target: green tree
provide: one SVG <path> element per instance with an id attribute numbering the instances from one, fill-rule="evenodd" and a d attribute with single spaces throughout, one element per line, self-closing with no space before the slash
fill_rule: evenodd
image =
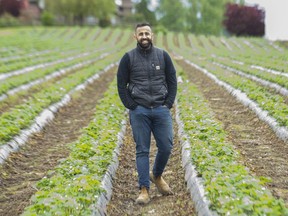
<path id="1" fill-rule="evenodd" d="M 41 15 L 41 23 L 45 26 L 50 26 L 54 25 L 54 16 L 50 13 L 46 11 L 44 11 Z"/>
<path id="2" fill-rule="evenodd" d="M 229 2 L 233 2 L 237 1 L 238 2 L 237 0 L 188 0 L 189 2 L 189 12 L 187 16 L 187 21 L 189 30 L 194 33 L 199 34 L 209 34 L 218 35 L 222 33 L 223 31 L 223 24 L 225 9 L 225 5 Z M 243 0 L 240 0 L 240 3 L 243 3 Z"/>
<path id="3" fill-rule="evenodd" d="M 109 20 L 111 16 L 115 13 L 116 8 L 114 0 L 81 0 L 83 1 L 75 0 L 48 0 L 47 3 L 47 9 L 54 14 L 63 18 L 65 23 L 71 24 L 75 24 L 84 25 L 84 19 L 89 16 L 94 16 L 99 19 L 100 23 Z"/>
<path id="4" fill-rule="evenodd" d="M 188 12 L 186 16 L 187 27 L 190 32 L 196 33 L 200 32 L 199 27 L 200 22 L 200 18 L 201 10 L 200 11 L 201 4 L 200 0 L 189 0 Z"/>
<path id="5" fill-rule="evenodd" d="M 159 21 L 161 25 L 162 25 L 169 30 L 174 31 L 184 31 L 186 28 L 186 15 L 187 10 L 186 10 L 182 1 L 168 0 L 159 0 L 159 5 L 157 9 L 157 13 L 158 12 L 160 16 L 160 20 Z"/>
<path id="6" fill-rule="evenodd" d="M 137 4 L 135 6 L 135 10 L 139 17 L 142 17 L 143 20 L 149 23 L 154 26 L 157 24 L 157 20 L 156 19 L 155 13 L 153 12 L 148 9 L 148 4 L 151 2 L 148 0 L 142 0 Z"/>

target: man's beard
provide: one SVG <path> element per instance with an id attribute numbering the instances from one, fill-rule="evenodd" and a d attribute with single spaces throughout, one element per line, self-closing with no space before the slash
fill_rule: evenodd
<path id="1" fill-rule="evenodd" d="M 151 39 L 141 39 L 143 40 L 139 40 L 138 42 L 140 46 L 144 49 L 146 49 L 150 47 L 152 43 L 152 40 Z M 145 41 L 147 41 L 147 43 L 143 43 L 143 41 L 147 40 Z"/>

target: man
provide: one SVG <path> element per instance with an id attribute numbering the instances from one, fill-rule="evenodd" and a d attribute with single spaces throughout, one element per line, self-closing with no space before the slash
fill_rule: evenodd
<path id="1" fill-rule="evenodd" d="M 175 99 L 177 90 L 177 85 L 176 72 L 171 59 L 167 52 L 154 46 L 152 42 L 153 36 L 151 26 L 147 23 L 143 23 L 136 26 L 134 36 L 137 42 L 137 47 L 126 53 L 122 58 L 120 62 L 117 74 L 117 80 L 118 92 L 121 100 L 125 107 L 129 109 L 129 116 L 134 138 L 136 145 L 136 163 L 140 193 L 139 197 L 135 200 L 137 204 L 145 204 L 150 201 L 149 194 L 150 183 L 149 179 L 155 184 L 159 192 L 164 195 L 173 194 L 167 183 L 163 179 L 162 174 L 170 156 L 173 144 L 173 134 L 172 119 L 170 111 Z M 149 154 L 150 148 L 151 134 L 152 132 L 158 149 L 152 172 L 149 171 Z"/>

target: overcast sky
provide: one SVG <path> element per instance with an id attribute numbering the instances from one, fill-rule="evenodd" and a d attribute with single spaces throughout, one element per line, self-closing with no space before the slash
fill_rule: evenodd
<path id="1" fill-rule="evenodd" d="M 244 1 L 248 4 L 254 5 L 257 4 L 265 9 L 266 15 L 265 23 L 266 29 L 266 37 L 271 40 L 288 40 L 288 0 L 246 0 Z"/>

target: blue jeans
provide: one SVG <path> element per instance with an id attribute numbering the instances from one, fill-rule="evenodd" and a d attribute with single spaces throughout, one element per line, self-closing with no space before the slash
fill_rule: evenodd
<path id="1" fill-rule="evenodd" d="M 170 156 L 173 145 L 173 132 L 172 119 L 170 111 L 166 106 L 161 106 L 154 108 L 146 108 L 141 106 L 137 106 L 135 110 L 129 110 L 130 123 L 132 128 L 133 133 L 133 137 L 136 144 L 136 163 L 138 175 L 138 179 L 139 187 L 145 186 L 148 190 L 150 188 L 149 171 L 149 157 L 151 138 L 151 131 L 155 139 L 157 148 L 158 148 L 157 154 L 154 162 L 153 171 L 152 171 L 155 177 L 159 176 L 162 174 Z"/>

